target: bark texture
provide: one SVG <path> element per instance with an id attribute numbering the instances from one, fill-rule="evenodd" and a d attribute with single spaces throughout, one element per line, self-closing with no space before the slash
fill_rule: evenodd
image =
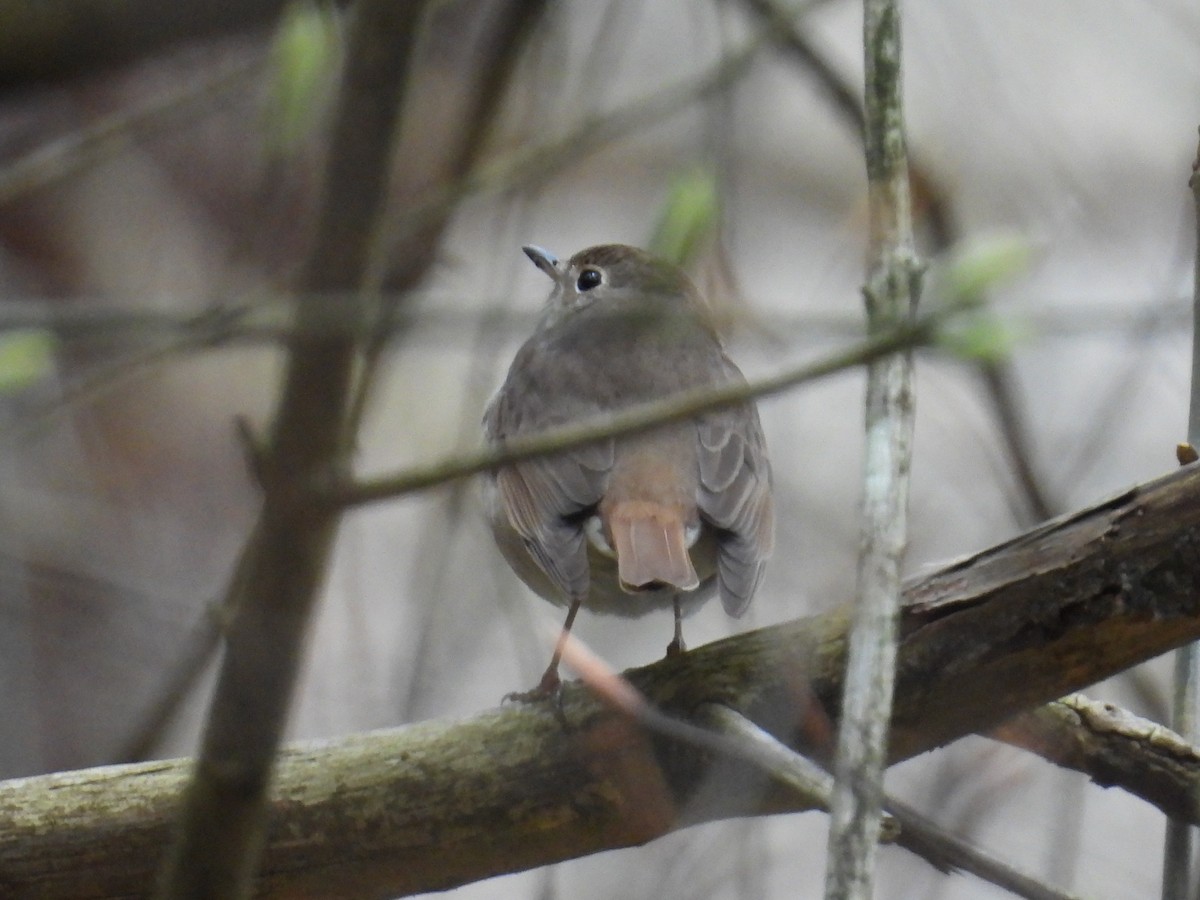
<path id="1" fill-rule="evenodd" d="M 548 708 L 510 706 L 458 722 L 430 722 L 286 750 L 280 762 L 270 811 L 271 824 L 258 893 L 270 897 L 384 897 L 434 890 L 652 839 L 675 828 L 707 820 L 804 808 L 794 794 L 758 771 L 646 732 L 572 683 L 566 689 L 561 718 Z M 907 587 L 889 756 L 905 759 L 973 732 L 992 730 L 1008 719 L 1200 636 L 1200 467 L 1191 466 L 945 568 Z M 0 893 L 14 897 L 122 897 L 146 894 L 186 774 L 187 761 L 169 761 L 21 779 L 0 785 Z M 839 611 L 739 635 L 626 674 L 662 710 L 684 718 L 708 702 L 735 707 L 794 747 L 827 742 L 841 683 L 849 612 Z"/>

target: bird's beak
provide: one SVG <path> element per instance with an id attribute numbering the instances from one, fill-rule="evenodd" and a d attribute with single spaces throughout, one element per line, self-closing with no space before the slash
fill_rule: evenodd
<path id="1" fill-rule="evenodd" d="M 557 257 L 549 251 L 535 245 L 526 245 L 522 249 L 529 259 L 541 270 L 553 280 L 557 282 L 560 276 L 559 261 Z"/>

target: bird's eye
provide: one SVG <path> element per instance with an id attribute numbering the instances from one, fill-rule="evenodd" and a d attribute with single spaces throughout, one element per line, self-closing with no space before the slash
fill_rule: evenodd
<path id="1" fill-rule="evenodd" d="M 603 279 L 602 272 L 598 269 L 589 267 L 582 270 L 577 279 L 577 289 L 581 292 L 589 291 L 598 286 L 602 283 Z"/>

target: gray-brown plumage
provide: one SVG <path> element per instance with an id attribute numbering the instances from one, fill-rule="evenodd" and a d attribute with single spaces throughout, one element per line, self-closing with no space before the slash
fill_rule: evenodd
<path id="1" fill-rule="evenodd" d="M 659 608 L 675 609 L 675 637 L 667 652 L 681 651 L 680 616 L 718 592 L 728 614 L 741 615 L 754 595 L 774 540 L 770 466 L 756 408 L 750 402 L 649 431 L 503 467 L 488 479 L 488 512 L 496 542 L 515 572 L 539 595 L 568 609 L 564 638 L 580 608 L 635 617 Z M 535 334 L 520 349 L 484 418 L 486 438 L 493 444 L 699 388 L 743 382 L 743 375 L 725 354 L 696 289 L 679 269 L 630 246 L 602 245 L 579 252 L 565 264 L 538 247 L 525 247 L 526 254 L 555 284 Z M 556 689 L 561 642 L 534 696 Z"/>

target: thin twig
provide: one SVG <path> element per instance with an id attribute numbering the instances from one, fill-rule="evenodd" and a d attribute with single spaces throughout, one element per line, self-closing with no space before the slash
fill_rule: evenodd
<path id="1" fill-rule="evenodd" d="M 1027 900 L 1078 900 L 1078 895 L 1066 892 L 1045 883 L 946 831 L 916 809 L 886 794 L 884 800 L 886 810 L 899 822 L 901 832 L 895 842 L 937 865 L 970 873 Z"/>
<path id="2" fill-rule="evenodd" d="M 894 689 L 898 613 L 901 594 L 901 565 L 907 541 L 907 502 L 913 419 L 911 356 L 899 353 L 872 363 L 868 370 L 863 510 L 855 618 L 849 645 L 835 768 L 836 779 L 827 858 L 826 900 L 867 900 L 871 897 L 883 794 L 882 786 Z M 920 272 L 914 246 L 902 103 L 900 15 L 896 0 L 864 0 L 865 94 L 865 153 L 868 178 L 870 239 L 865 295 L 869 333 L 877 334 L 913 316 L 919 292 Z"/>
<path id="3" fill-rule="evenodd" d="M 469 176 L 454 184 L 445 186 L 424 203 L 397 216 L 392 226 L 393 240 L 402 240 L 405 235 L 419 234 L 429 220 L 443 214 L 466 196 L 483 192 L 505 191 L 541 183 L 568 166 L 577 164 L 615 141 L 659 124 L 687 110 L 690 105 L 729 88 L 746 72 L 764 44 L 767 31 L 751 38 L 699 75 L 654 93 L 619 111 L 590 116 L 562 138 L 519 150 L 476 168 Z"/>
<path id="4" fill-rule="evenodd" d="M 895 798 L 884 794 L 885 813 L 895 822 L 890 825 L 884 820 L 883 831 L 892 832 L 890 840 L 925 860 L 940 871 L 958 870 L 972 874 L 1027 900 L 1071 900 L 1074 896 L 1047 885 L 948 832 L 914 808 Z M 738 739 L 742 756 L 777 778 L 789 775 L 802 780 L 809 795 L 820 800 L 819 808 L 828 810 L 833 788 L 832 777 L 813 761 L 798 753 L 738 711 L 720 704 L 708 704 L 698 709 L 697 718 L 717 731 Z"/>
<path id="5" fill-rule="evenodd" d="M 466 197 L 478 192 L 508 191 L 539 183 L 615 141 L 654 126 L 687 109 L 690 104 L 729 87 L 746 70 L 765 40 L 760 34 L 698 76 L 688 79 L 614 112 L 588 117 L 563 138 L 519 150 L 477 168 L 456 182 L 434 189 L 425 201 L 391 215 L 374 243 L 385 249 L 417 240 L 428 246 L 428 231 Z M 253 324 L 244 321 L 236 333 L 221 331 L 230 338 L 277 341 L 310 333 L 379 335 L 379 341 L 405 326 L 406 317 L 397 311 L 388 294 L 380 291 L 375 297 L 378 307 L 390 311 L 369 321 L 348 321 L 342 297 L 328 294 L 303 298 L 313 313 L 300 322 Z M 195 319 L 196 334 L 193 341 L 183 337 L 178 344 L 126 356 L 35 415 L 35 429 L 54 412 L 75 403 L 91 399 L 111 388 L 116 380 L 180 353 L 206 348 L 216 342 L 202 314 Z M 358 419 L 367 400 L 366 381 L 358 382 L 354 413 L 348 417 L 348 426 Z M 371 281 L 378 285 L 384 253 L 376 253 L 371 260 Z M 168 328 L 170 324 L 149 316 L 140 320 Z M 327 314 L 319 316 L 322 305 Z"/>
<path id="6" fill-rule="evenodd" d="M 694 722 L 665 713 L 648 700 L 633 684 L 610 667 L 573 634 L 567 634 L 562 641 L 562 661 L 578 673 L 597 699 L 648 729 L 661 735 L 722 756 L 751 764 L 794 793 L 796 799 L 806 806 L 828 811 L 833 788 L 833 778 L 816 763 L 779 742 L 755 723 L 729 707 L 718 703 L 704 703 L 697 709 Z"/>
<path id="7" fill-rule="evenodd" d="M 564 644 L 564 659 L 585 675 L 583 680 L 595 691 L 597 698 L 628 716 L 648 730 L 719 756 L 751 764 L 791 791 L 800 804 L 827 811 L 832 790 L 832 778 L 815 763 L 772 741 L 767 733 L 735 712 L 718 704 L 707 704 L 696 713 L 699 724 L 661 712 L 626 680 L 595 658 L 577 638 L 569 634 Z M 727 715 L 747 724 L 739 731 L 722 725 Z M 601 670 L 604 687 L 597 685 L 597 675 Z M 704 727 L 706 722 L 717 727 Z"/>
<path id="8" fill-rule="evenodd" d="M 947 315 L 966 307 L 960 306 L 948 308 L 917 321 L 898 323 L 893 330 L 874 336 L 851 348 L 763 379 L 726 387 L 685 392 L 665 400 L 644 404 L 610 415 L 559 428 L 549 429 L 534 436 L 508 441 L 503 447 L 471 452 L 373 480 L 330 485 L 325 494 L 326 503 L 344 508 L 393 498 L 537 456 L 560 452 L 605 438 L 626 435 L 671 422 L 692 418 L 701 413 L 775 394 L 802 384 L 930 342 Z"/>
<path id="9" fill-rule="evenodd" d="M 0 207 L 29 193 L 52 184 L 104 158 L 127 148 L 132 137 L 149 135 L 176 124 L 185 116 L 194 117 L 198 104 L 213 100 L 238 87 L 243 87 L 249 78 L 261 65 L 261 58 L 224 63 L 214 72 L 156 97 L 142 108 L 119 112 L 102 118 L 76 131 L 38 147 L 25 155 L 0 167 Z"/>
<path id="10" fill-rule="evenodd" d="M 1031 447 L 1032 443 L 1018 397 L 1011 366 L 1005 362 L 982 362 L 978 369 L 996 418 L 1007 454 L 1027 510 L 1019 519 L 1022 526 L 1029 527 L 1051 518 L 1061 511 L 1059 504 L 1050 497 L 1041 477 L 1035 469 Z"/>
<path id="11" fill-rule="evenodd" d="M 796 23 L 806 10 L 786 7 L 778 0 L 742 0 L 751 11 L 771 26 L 776 43 L 787 49 L 802 66 L 816 78 L 818 86 L 824 90 L 832 107 L 842 121 L 850 125 L 858 137 L 863 138 L 865 125 L 863 106 L 859 94 L 850 82 L 838 73 L 834 64 Z"/>
<path id="12" fill-rule="evenodd" d="M 720 703 L 703 703 L 687 721 L 658 710 L 630 683 L 589 650 L 578 638 L 569 635 L 564 643 L 563 660 L 579 673 L 596 697 L 656 733 L 729 758 L 749 763 L 795 794 L 800 801 L 828 813 L 834 789 L 833 777 L 816 762 L 790 747 L 737 710 Z M 942 829 L 924 815 L 900 801 L 884 795 L 886 809 L 882 830 L 890 840 L 919 856 L 941 871 L 962 870 L 1029 900 L 1068 900 L 1072 897 L 1003 862 Z"/>
<path id="13" fill-rule="evenodd" d="M 286 342 L 310 325 L 323 334 L 394 335 L 418 328 L 436 331 L 439 340 L 476 341 L 463 330 L 477 329 L 486 316 L 488 333 L 503 341 L 527 336 L 537 320 L 534 311 L 497 311 L 509 298 L 428 294 L 422 309 L 400 308 L 386 321 L 367 325 L 346 321 L 342 295 L 304 298 L 314 308 L 315 322 L 297 323 L 291 313 L 293 297 L 273 296 L 224 303 L 203 310 L 100 308 L 86 301 L 68 304 L 41 298 L 6 299 L 0 303 L 0 332 L 46 328 L 62 341 L 124 341 L 147 338 L 178 338 L 198 347 L 222 347 L 239 344 L 276 344 Z M 1170 336 L 1191 323 L 1191 299 L 1148 297 L 1089 308 L 1083 316 L 1076 305 L 1038 298 L 1039 309 L 1021 313 L 1012 323 L 1028 332 L 1031 340 L 1043 337 L 1072 337 L 1129 332 L 1131 318 L 1139 318 L 1136 328 L 1141 336 Z M 736 309 L 729 313 L 732 324 L 753 320 L 770 333 L 784 335 L 790 343 L 820 342 L 832 338 L 855 338 L 862 333 L 861 315 L 832 311 L 754 309 L 752 315 Z M 163 296 L 152 303 L 165 307 L 175 301 Z"/>

